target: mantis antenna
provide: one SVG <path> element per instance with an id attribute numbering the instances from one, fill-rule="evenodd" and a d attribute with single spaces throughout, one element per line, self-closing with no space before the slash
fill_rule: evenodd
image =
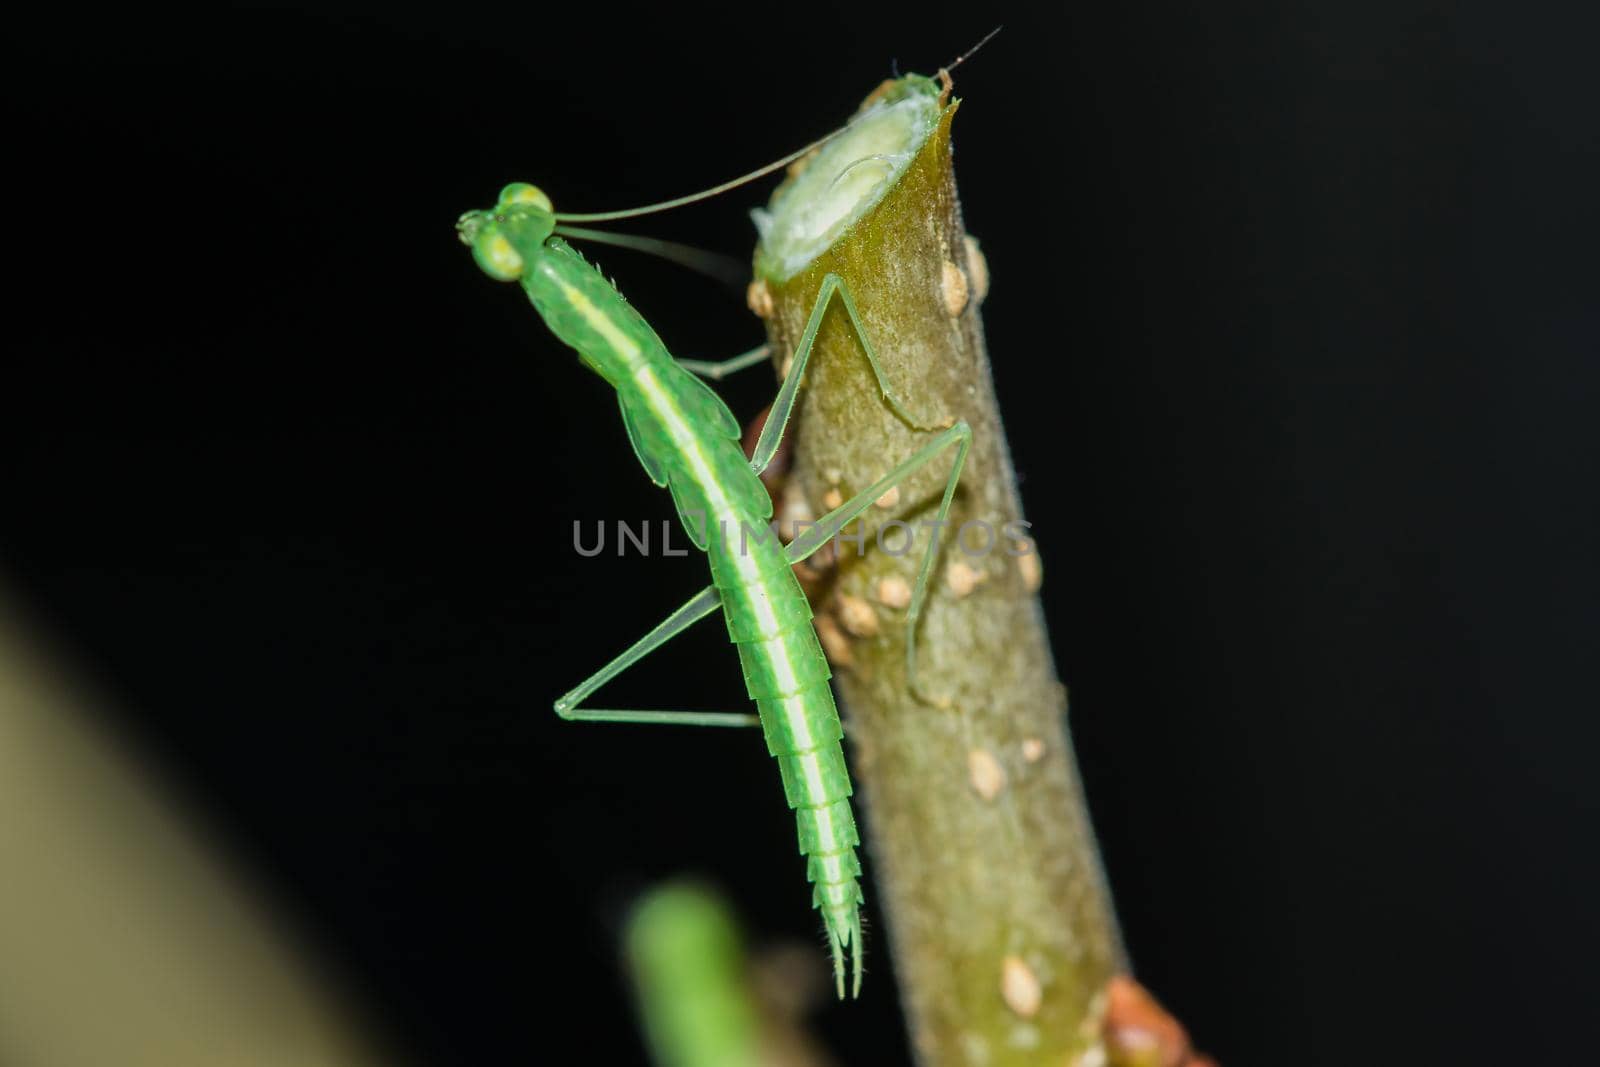
<path id="1" fill-rule="evenodd" d="M 554 213 L 556 223 L 612 221 L 662 212 L 714 197 L 772 173 L 802 158 L 825 144 L 846 129 L 847 124 L 777 160 L 755 170 L 705 190 L 679 197 L 634 208 L 603 212 L 583 213 Z M 672 242 L 658 242 L 648 238 L 614 239 L 614 235 L 600 236 L 598 231 L 582 231 L 567 227 L 565 232 L 571 236 L 621 245 L 655 253 L 699 269 L 692 260 L 666 248 Z M 949 73 L 968 60 L 1000 32 L 1004 25 L 998 25 L 973 46 L 938 72 L 940 79 L 949 83 Z M 694 253 L 699 251 L 676 245 L 679 250 Z"/>
<path id="2" fill-rule="evenodd" d="M 841 128 L 769 164 L 739 177 L 702 191 L 673 199 L 635 208 L 595 213 L 555 213 L 557 223 L 611 221 L 661 212 L 713 197 L 765 176 L 794 162 L 830 140 L 846 127 Z"/>
<path id="3" fill-rule="evenodd" d="M 938 74 L 946 76 L 968 60 L 993 39 L 1003 28 L 1003 24 L 999 24 L 974 45 L 952 62 L 940 69 Z"/>

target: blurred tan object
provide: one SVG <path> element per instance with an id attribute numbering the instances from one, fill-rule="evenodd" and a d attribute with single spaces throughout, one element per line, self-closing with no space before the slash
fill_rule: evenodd
<path id="1" fill-rule="evenodd" d="M 1211 1057 L 1194 1052 L 1185 1028 L 1141 985 L 1129 975 L 1116 975 L 1108 983 L 1104 1031 L 1109 1067 L 1219 1067 Z"/>
<path id="2" fill-rule="evenodd" d="M 253 898 L 209 851 L 203 836 L 97 722 L 80 689 L 26 639 L 0 592 L 0 1063 L 12 1067 L 345 1067 L 380 1062 L 349 1016 L 288 946 L 269 911 Z"/>

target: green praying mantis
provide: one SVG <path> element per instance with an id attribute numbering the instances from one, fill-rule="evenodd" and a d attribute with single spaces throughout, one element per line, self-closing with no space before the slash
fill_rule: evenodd
<path id="1" fill-rule="evenodd" d="M 519 284 L 549 329 L 616 390 L 627 438 L 651 481 L 670 490 L 686 535 L 709 559 L 712 583 L 612 661 L 555 702 L 556 714 L 570 721 L 761 727 L 797 823 L 799 845 L 831 948 L 837 993 L 844 998 L 848 955 L 851 996 L 859 995 L 862 977 L 861 866 L 856 852 L 860 839 L 851 809 L 852 786 L 841 746 L 843 730 L 829 685 L 831 672 L 813 625 L 811 608 L 792 567 L 818 551 L 892 488 L 937 458 L 948 457 L 949 471 L 938 507 L 936 530 L 946 521 L 973 435 L 966 421 L 942 422 L 913 415 L 887 379 L 847 285 L 835 274 L 826 275 L 750 458 L 741 449 L 741 425 L 704 380 L 768 360 L 765 345 L 721 363 L 678 360 L 612 284 L 564 239 L 606 237 L 570 223 L 607 221 L 663 210 L 710 196 L 771 172 L 852 129 L 848 126 L 774 164 L 711 190 L 644 208 L 594 214 L 559 214 L 543 191 L 524 182 L 507 185 L 492 208 L 463 214 L 457 228 L 481 269 L 493 279 Z M 885 405 L 909 427 L 928 436 L 925 444 L 784 547 L 771 532 L 772 501 L 759 476 L 772 462 L 789 423 L 818 332 L 833 301 L 841 305 Z M 676 635 L 720 609 L 757 713 L 608 709 L 584 706 L 597 690 Z M 924 547 L 906 617 L 907 676 L 915 687 L 917 631 L 937 553 L 937 536 Z M 910 77 L 911 91 L 932 93 L 933 80 Z"/>

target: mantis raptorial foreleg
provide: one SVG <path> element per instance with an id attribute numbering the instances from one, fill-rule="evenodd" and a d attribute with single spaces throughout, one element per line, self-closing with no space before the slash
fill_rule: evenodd
<path id="1" fill-rule="evenodd" d="M 749 351 L 722 361 L 708 361 L 685 359 L 678 359 L 677 363 L 685 369 L 703 378 L 714 380 L 720 380 L 732 374 L 767 361 L 770 354 L 770 345 L 763 344 Z"/>

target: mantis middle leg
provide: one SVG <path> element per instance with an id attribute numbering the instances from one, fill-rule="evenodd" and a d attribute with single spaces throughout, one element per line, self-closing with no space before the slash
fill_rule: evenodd
<path id="1" fill-rule="evenodd" d="M 846 284 L 840 276 L 830 273 L 824 277 L 800 340 L 796 346 L 791 364 L 772 405 L 751 459 L 752 469 L 758 474 L 764 471 L 776 453 L 795 404 L 801 379 L 814 347 L 816 338 L 831 299 L 838 296 L 859 341 L 883 398 L 896 415 L 914 429 L 925 430 L 944 429 L 951 425 L 950 420 L 939 422 L 914 416 L 907 411 L 889 384 Z"/>

